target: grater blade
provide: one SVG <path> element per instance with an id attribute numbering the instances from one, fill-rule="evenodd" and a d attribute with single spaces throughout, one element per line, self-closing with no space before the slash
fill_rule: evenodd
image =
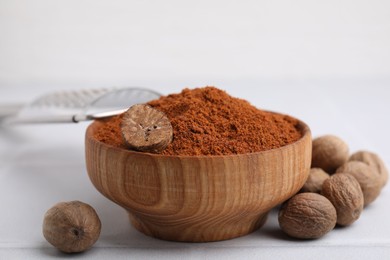
<path id="1" fill-rule="evenodd" d="M 97 98 L 110 91 L 115 91 L 117 88 L 102 88 L 100 89 L 79 90 L 69 91 L 62 91 L 50 93 L 42 96 L 38 98 L 29 104 L 29 107 L 49 107 L 68 108 L 75 109 L 82 108 L 86 106 L 91 102 Z"/>

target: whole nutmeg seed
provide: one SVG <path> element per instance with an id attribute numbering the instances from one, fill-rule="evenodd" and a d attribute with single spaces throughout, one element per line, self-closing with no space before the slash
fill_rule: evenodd
<path id="1" fill-rule="evenodd" d="M 336 169 L 342 165 L 347 161 L 349 154 L 349 148 L 347 144 L 343 140 L 338 137 L 331 135 L 326 135 L 314 139 L 312 143 L 312 161 L 311 168 L 321 168 L 325 171 L 330 174 L 334 173 Z"/>
<path id="2" fill-rule="evenodd" d="M 323 182 L 327 179 L 329 178 L 329 174 L 328 174 L 320 168 L 311 168 L 310 171 L 308 178 L 305 183 L 301 189 L 301 192 L 309 192 L 320 193 L 322 189 Z"/>
<path id="3" fill-rule="evenodd" d="M 299 193 L 283 204 L 279 212 L 278 221 L 281 228 L 285 233 L 292 237 L 303 239 L 313 239 L 321 237 L 330 231 L 335 227 L 337 218 L 336 209 L 328 199 L 321 195 L 316 193 Z"/>
<path id="4" fill-rule="evenodd" d="M 360 161 L 365 163 L 372 167 L 376 168 L 381 177 L 381 186 L 384 187 L 388 181 L 389 175 L 388 171 L 382 159 L 375 153 L 367 151 L 358 151 L 350 156 L 349 161 Z"/>
<path id="5" fill-rule="evenodd" d="M 43 228 L 43 235 L 48 242 L 61 251 L 67 253 L 76 253 L 84 251 L 90 248 L 97 240 L 100 234 L 101 228 L 101 222 L 95 210 L 89 205 L 79 201 L 73 201 L 69 202 L 62 202 L 55 205 L 47 211 L 44 217 Z"/>
<path id="6" fill-rule="evenodd" d="M 370 167 L 369 165 L 364 163 L 360 161 L 349 161 L 342 166 L 337 169 L 336 173 L 346 173 L 350 174 L 355 177 L 355 178 L 359 183 L 363 193 L 364 199 L 364 206 L 366 206 L 373 202 L 380 194 L 382 186 L 382 180 L 380 175 L 374 167 Z"/>
<path id="7" fill-rule="evenodd" d="M 364 200 L 362 191 L 358 182 L 353 176 L 347 173 L 343 174 L 338 173 L 333 175 L 323 183 L 322 194 L 331 201 L 335 208 L 337 213 L 337 224 L 342 226 L 346 226 L 351 224 L 357 220 L 360 216 L 363 210 Z"/>

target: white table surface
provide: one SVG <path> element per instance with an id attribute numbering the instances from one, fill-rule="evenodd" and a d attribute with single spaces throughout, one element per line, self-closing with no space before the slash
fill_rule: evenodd
<path id="1" fill-rule="evenodd" d="M 389 215 L 390 185 L 384 188 L 380 197 L 371 205 L 365 209 L 359 220 L 349 227 L 337 228 L 321 239 L 310 241 L 300 241 L 291 239 L 284 235 L 278 227 L 276 210 L 272 211 L 264 227 L 250 235 L 226 241 L 209 243 L 179 243 L 163 241 L 148 237 L 138 232 L 129 224 L 126 212 L 121 208 L 104 197 L 93 187 L 87 176 L 84 159 L 84 133 L 88 123 L 74 124 L 22 126 L 0 129 L 0 259 L 45 259 L 66 257 L 48 244 L 42 236 L 41 227 L 45 211 L 59 201 L 78 200 L 88 203 L 95 208 L 102 221 L 102 232 L 99 240 L 90 251 L 71 256 L 75 258 L 92 259 L 244 259 L 363 259 L 384 259 L 390 255 L 390 228 Z M 243 87 L 234 87 L 235 81 L 221 87 L 234 96 L 245 98 L 258 107 L 269 109 L 294 115 L 308 123 L 314 136 L 330 133 L 340 136 L 350 145 L 351 152 L 363 149 L 375 151 L 390 165 L 389 137 L 390 129 L 389 117 L 390 105 L 390 81 L 385 80 L 366 82 L 343 81 L 326 82 L 290 82 L 274 84 L 261 82 L 244 82 Z M 48 90 L 48 88 L 18 88 L 1 88 L 0 102 L 26 101 Z M 154 89 L 164 94 L 179 92 L 181 85 L 176 87 L 155 87 Z"/>

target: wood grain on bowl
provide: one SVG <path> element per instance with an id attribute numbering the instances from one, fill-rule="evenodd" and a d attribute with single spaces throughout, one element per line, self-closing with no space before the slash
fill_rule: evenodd
<path id="1" fill-rule="evenodd" d="M 270 209 L 294 195 L 304 184 L 308 176 L 311 159 L 311 137 L 310 130 L 304 123 L 300 123 L 300 129 L 304 135 L 295 143 L 276 149 L 256 153 L 222 156 L 168 156 L 130 151 L 108 145 L 93 138 L 93 134 L 99 126 L 100 122 L 94 122 L 88 128 L 86 134 L 86 156 L 87 170 L 92 183 L 102 194 L 128 211 L 134 227 L 147 235 L 166 240 L 196 242 L 205 242 L 229 239 L 250 233 L 262 226 Z"/>

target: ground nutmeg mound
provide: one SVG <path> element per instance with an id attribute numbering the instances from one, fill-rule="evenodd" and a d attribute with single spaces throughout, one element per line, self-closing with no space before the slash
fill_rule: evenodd
<path id="1" fill-rule="evenodd" d="M 149 102 L 148 104 L 166 114 L 173 126 L 173 142 L 160 154 L 167 155 L 224 155 L 250 153 L 278 148 L 297 141 L 302 135 L 297 127 L 298 121 L 286 115 L 275 114 L 258 109 L 245 100 L 232 97 L 225 92 L 214 87 L 205 87 L 193 89 L 184 89 L 181 93 L 168 95 Z M 120 131 L 121 115 L 97 122 L 101 125 L 95 133 L 95 139 L 117 147 L 126 148 Z"/>

